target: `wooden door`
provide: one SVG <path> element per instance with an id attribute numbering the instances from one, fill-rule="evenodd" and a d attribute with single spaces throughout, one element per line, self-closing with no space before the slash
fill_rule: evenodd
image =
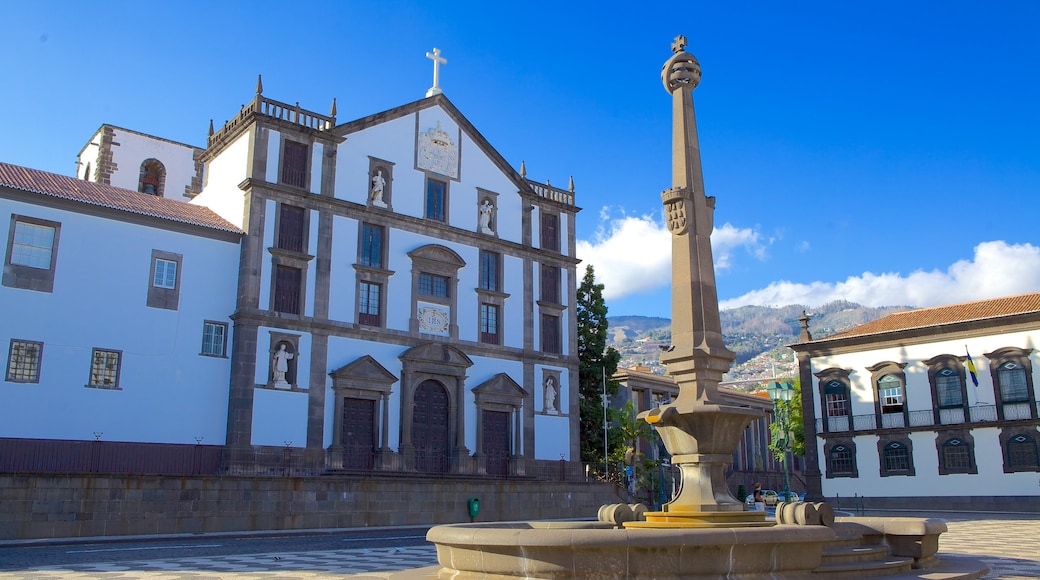
<path id="1" fill-rule="evenodd" d="M 344 400 L 343 413 L 343 424 L 342 443 L 344 447 L 344 467 L 350 469 L 372 469 L 376 447 L 376 426 L 375 422 L 376 408 L 376 400 L 353 398 L 348 397 Z"/>
<path id="2" fill-rule="evenodd" d="M 448 471 L 449 435 L 449 401 L 447 392 L 441 384 L 435 381 L 429 380 L 420 384 L 415 393 L 412 421 L 412 440 L 415 451 L 415 463 L 417 472 L 443 473 Z"/>
<path id="3" fill-rule="evenodd" d="M 509 425 L 510 413 L 502 411 L 496 411 L 484 410 L 482 419 L 483 427 L 483 453 L 486 459 L 486 470 L 489 475 L 508 475 L 509 441 Z"/>

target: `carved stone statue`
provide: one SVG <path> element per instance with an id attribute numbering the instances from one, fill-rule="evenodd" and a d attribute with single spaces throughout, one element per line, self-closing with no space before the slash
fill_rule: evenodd
<path id="1" fill-rule="evenodd" d="M 285 344 L 282 342 L 273 357 L 272 365 L 273 371 L 273 380 L 275 388 L 290 388 L 291 386 L 286 380 L 286 374 L 289 368 L 288 361 L 294 358 L 294 354 L 287 351 Z"/>
<path id="2" fill-rule="evenodd" d="M 556 406 L 556 400 L 558 393 L 555 378 L 550 376 L 545 381 L 544 411 L 549 414 L 557 414 L 558 410 Z"/>
<path id="3" fill-rule="evenodd" d="M 489 199 L 485 199 L 479 207 L 479 224 L 480 232 L 489 235 L 493 235 L 494 231 L 491 227 L 491 221 L 493 209 L 493 206 Z"/>
<path id="4" fill-rule="evenodd" d="M 372 204 L 381 207 L 387 207 L 387 206 L 383 199 L 383 195 L 386 182 L 381 170 L 377 170 L 376 174 L 372 176 L 371 180 L 372 184 L 370 194 L 370 200 Z"/>

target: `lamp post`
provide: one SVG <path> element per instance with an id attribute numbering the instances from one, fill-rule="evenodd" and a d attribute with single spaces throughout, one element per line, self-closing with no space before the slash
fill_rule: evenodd
<path id="1" fill-rule="evenodd" d="M 779 424 L 775 437 L 776 444 L 783 454 L 782 460 L 784 480 L 783 501 L 789 501 L 790 490 L 788 472 L 788 453 L 790 449 L 791 441 L 789 405 L 794 388 L 791 383 L 782 383 L 774 381 L 770 385 L 767 390 L 774 407 L 774 420 Z"/>

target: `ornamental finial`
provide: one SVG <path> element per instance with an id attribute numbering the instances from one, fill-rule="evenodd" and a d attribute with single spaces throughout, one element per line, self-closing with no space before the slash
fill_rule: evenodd
<path id="1" fill-rule="evenodd" d="M 673 53 L 677 53 L 682 52 L 685 48 L 687 44 L 687 38 L 683 35 L 678 35 L 674 40 L 672 44 L 672 49 Z"/>

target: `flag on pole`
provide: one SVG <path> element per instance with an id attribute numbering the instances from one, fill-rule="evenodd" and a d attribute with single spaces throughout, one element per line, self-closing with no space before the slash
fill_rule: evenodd
<path id="1" fill-rule="evenodd" d="M 972 381 L 974 386 L 977 388 L 979 385 L 976 368 L 966 346 L 967 364 L 968 370 Z"/>

